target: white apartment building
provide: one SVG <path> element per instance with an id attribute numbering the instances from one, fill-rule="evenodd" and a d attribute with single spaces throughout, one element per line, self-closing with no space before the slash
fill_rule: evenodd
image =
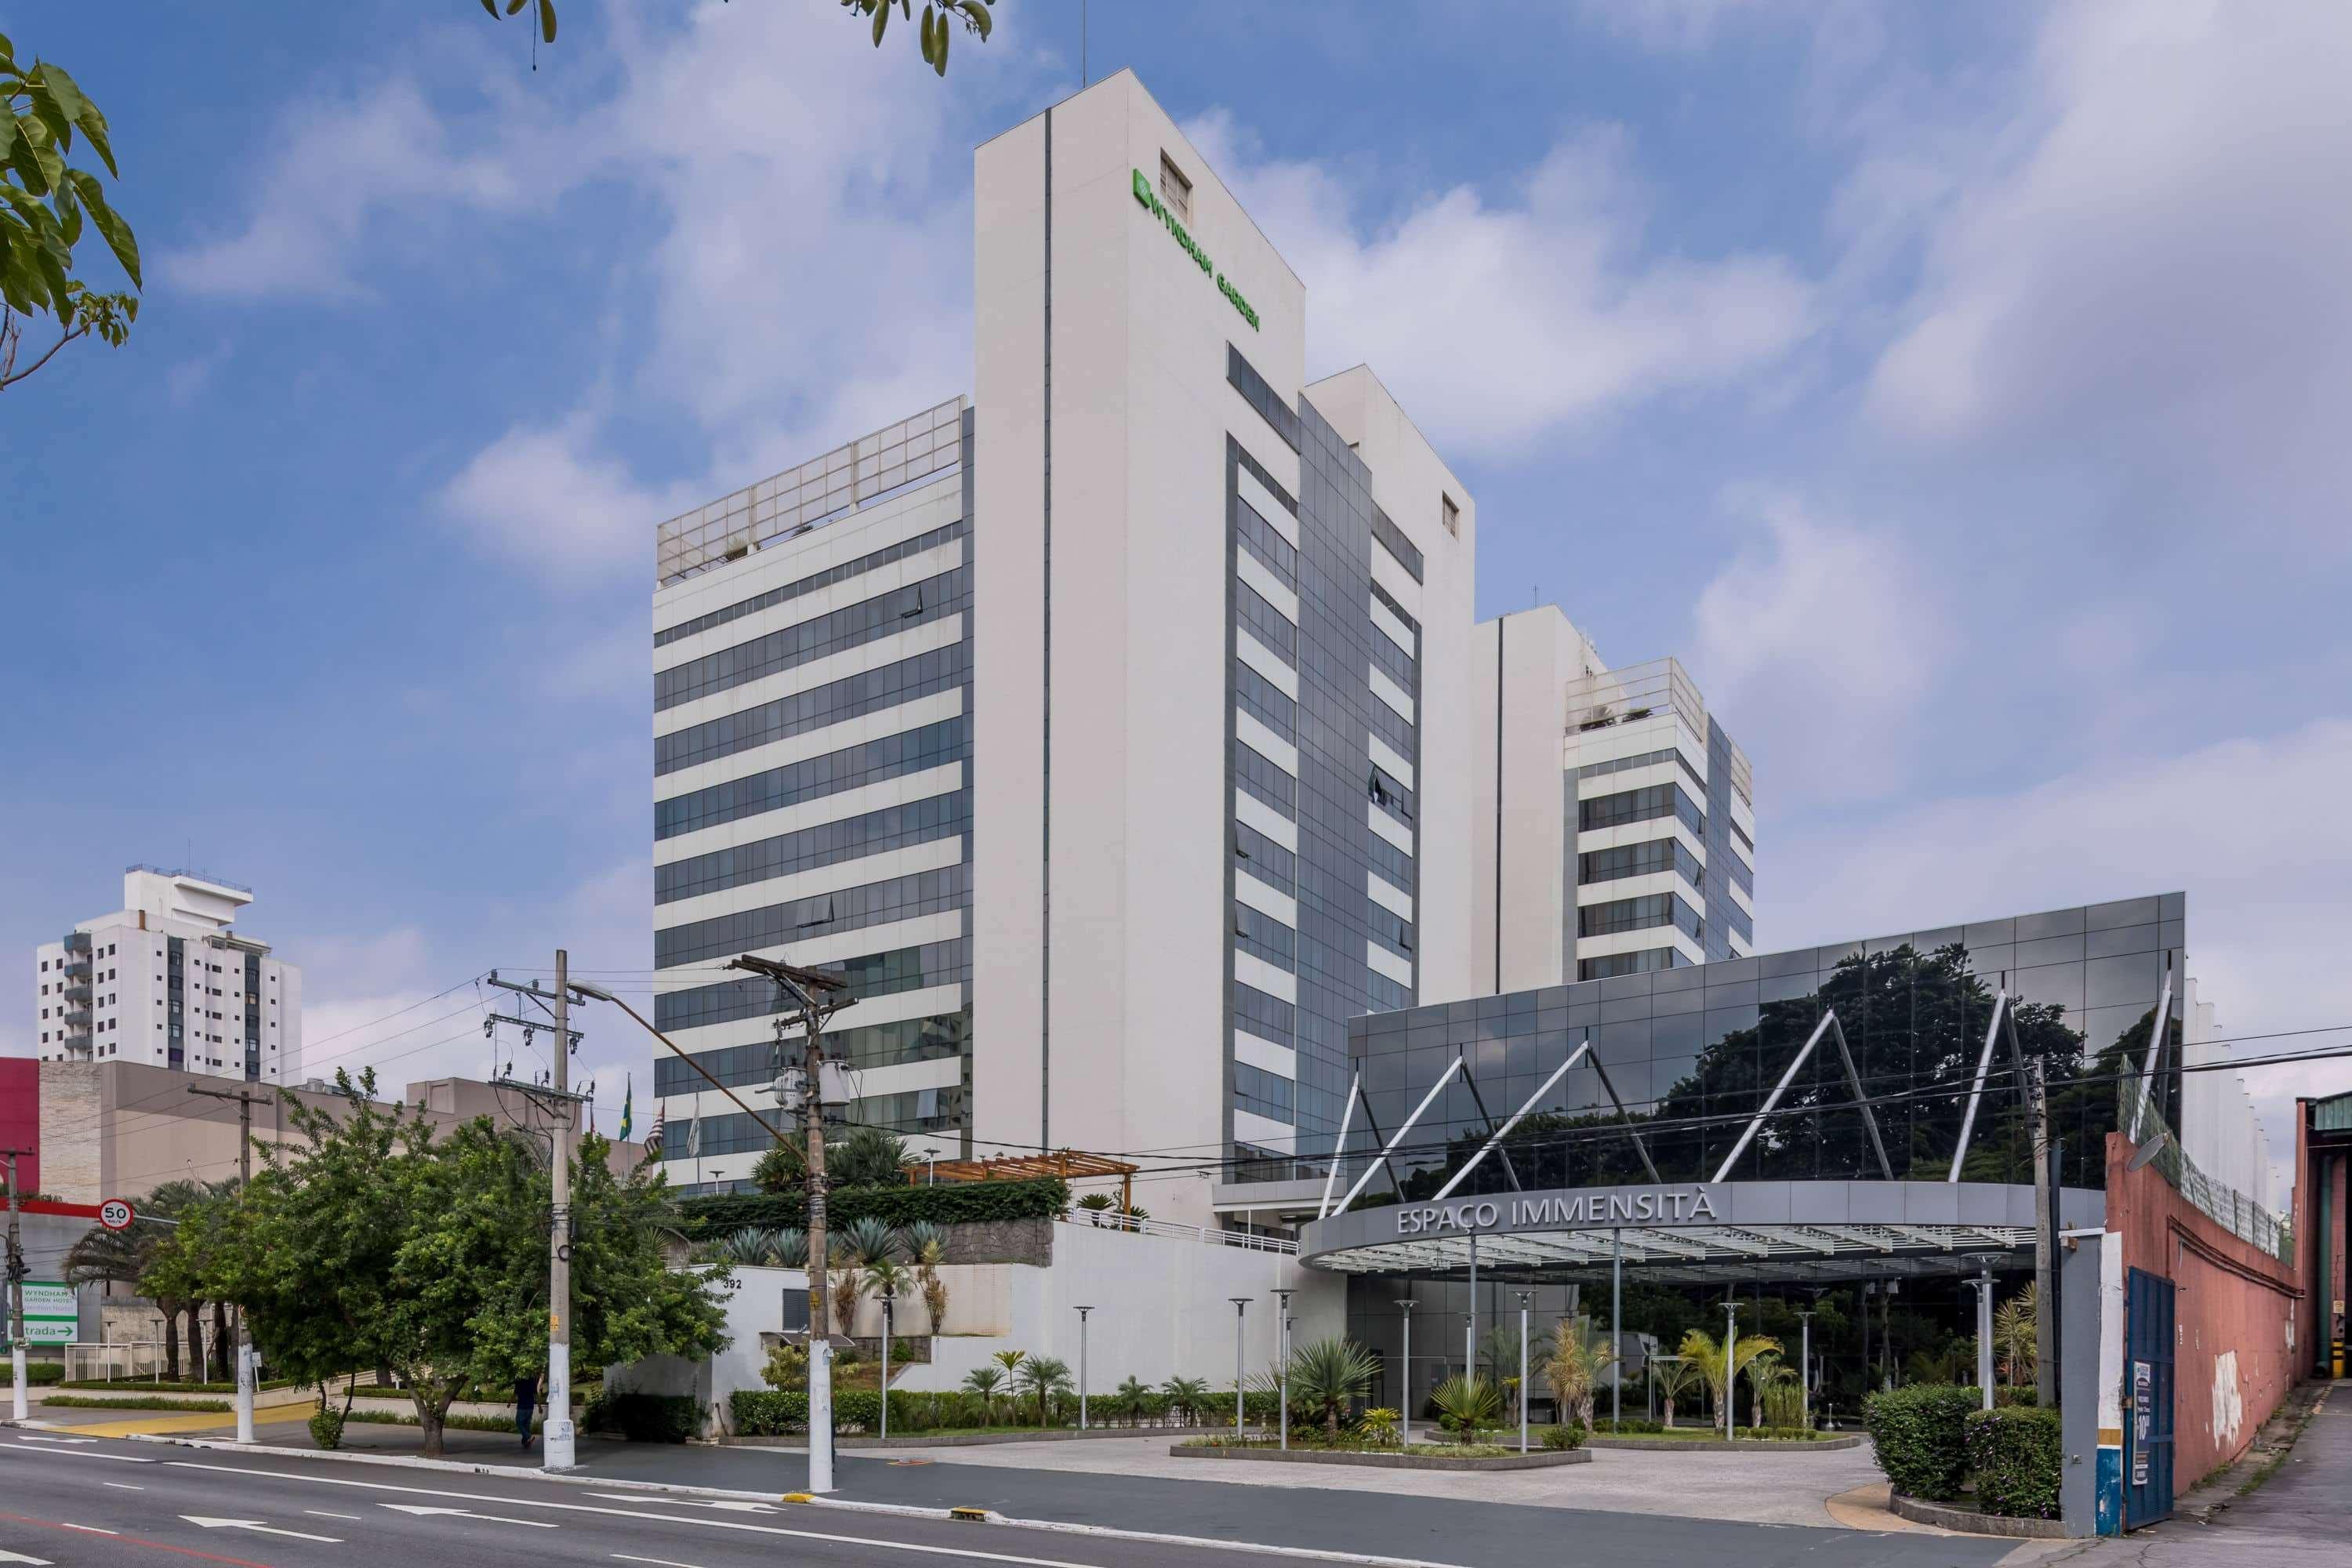
<path id="1" fill-rule="evenodd" d="M 1475 502 L 1368 368 L 1305 382 L 1306 288 L 1132 73 L 1119 73 L 983 145 L 975 156 L 975 398 L 953 400 L 660 526 L 654 609 L 657 1023 L 730 1089 L 771 1081 L 773 994 L 718 967 L 745 951 L 841 970 L 858 999 L 828 1037 L 853 1070 L 855 1120 L 889 1125 L 949 1155 L 1062 1147 L 1279 1162 L 1333 1135 L 1348 1088 L 1347 1019 L 1483 987 L 1470 962 L 1470 776 L 1449 760 L 1469 749 Z M 678 1060 L 656 1067 L 672 1179 L 688 1188 L 741 1182 L 768 1140 L 758 1125 Z M 1207 1182 L 1142 1194 L 1159 1214 L 1206 1212 Z"/>
<path id="2" fill-rule="evenodd" d="M 301 973 L 298 967 L 275 958 L 268 945 L 236 934 L 231 923 L 253 897 L 251 889 L 197 874 L 138 865 L 124 873 L 122 910 L 79 923 L 59 942 L 43 944 L 35 952 L 36 1045 L 41 1060 L 99 1062 L 120 1060 L 247 1081 L 292 1084 L 300 1081 Z"/>
<path id="3" fill-rule="evenodd" d="M 1474 963 L 1482 990 L 1516 991 L 1747 956 L 1753 952 L 1755 825 L 1752 772 L 1746 755 L 1708 714 L 1697 689 L 1673 658 L 1612 669 L 1586 636 L 1556 607 L 1543 606 L 1480 624 L 1472 634 L 1476 745 L 1473 752 Z"/>

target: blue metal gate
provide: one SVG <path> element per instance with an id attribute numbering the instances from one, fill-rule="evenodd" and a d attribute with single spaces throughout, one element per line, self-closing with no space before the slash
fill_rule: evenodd
<path id="1" fill-rule="evenodd" d="M 2136 1529 L 2169 1517 L 2173 1508 L 2174 1455 L 2175 1285 L 2168 1279 L 2135 1268 L 2128 1271 L 2126 1301 L 2124 1478 L 2125 1529 Z"/>

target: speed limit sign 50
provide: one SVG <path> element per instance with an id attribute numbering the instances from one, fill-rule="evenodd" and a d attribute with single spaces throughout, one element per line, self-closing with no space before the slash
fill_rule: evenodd
<path id="1" fill-rule="evenodd" d="M 120 1199 L 109 1199 L 102 1203 L 99 1211 L 100 1225 L 111 1231 L 121 1231 L 130 1226 L 137 1217 L 131 1203 Z"/>

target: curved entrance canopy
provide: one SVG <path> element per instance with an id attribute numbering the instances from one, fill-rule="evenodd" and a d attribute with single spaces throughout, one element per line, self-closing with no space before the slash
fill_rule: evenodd
<path id="1" fill-rule="evenodd" d="M 1359 1210 L 1308 1223 L 1301 1230 L 1300 1258 L 1310 1267 L 1352 1273 L 1445 1272 L 1479 1268 L 1572 1278 L 1621 1261 L 1656 1280 L 1877 1279 L 1892 1275 L 1974 1273 L 1990 1254 L 2011 1255 L 2004 1267 L 2030 1266 L 2034 1235 L 2034 1192 L 2028 1184 L 1829 1181 L 1679 1184 L 1504 1193 Z M 2061 1210 L 2067 1228 L 2104 1226 L 2105 1193 L 2066 1188 Z"/>

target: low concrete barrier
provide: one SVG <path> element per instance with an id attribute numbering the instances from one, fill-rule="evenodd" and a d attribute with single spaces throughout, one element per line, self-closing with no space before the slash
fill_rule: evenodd
<path id="1" fill-rule="evenodd" d="M 1957 1532 L 2020 1539 L 2066 1539 L 2070 1536 L 2062 1520 L 2022 1519 L 1986 1514 L 1954 1505 L 1928 1502 L 1895 1493 L 1890 1496 L 1890 1508 L 1898 1517 Z"/>

